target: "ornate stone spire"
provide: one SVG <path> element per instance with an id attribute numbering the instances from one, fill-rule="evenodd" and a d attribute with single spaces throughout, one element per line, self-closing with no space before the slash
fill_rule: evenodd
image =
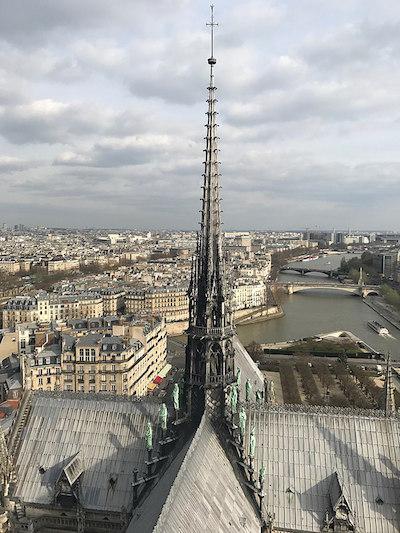
<path id="1" fill-rule="evenodd" d="M 211 53 L 208 63 L 210 67 L 210 80 L 208 90 L 208 98 L 207 125 L 203 183 L 203 193 L 201 214 L 200 231 L 198 235 L 197 251 L 194 268 L 194 277 L 191 289 L 191 317 L 196 324 L 207 329 L 218 327 L 224 327 L 230 323 L 230 316 L 226 304 L 226 291 L 224 275 L 224 260 L 223 256 L 220 208 L 220 179 L 217 141 L 218 141 L 216 117 L 217 116 L 214 77 L 214 69 L 216 62 L 214 55 L 214 27 L 218 24 L 214 23 L 213 6 L 211 6 L 211 22 L 206 24 L 211 27 Z"/>
<path id="2" fill-rule="evenodd" d="M 384 407 L 386 416 L 392 416 L 396 411 L 394 397 L 394 392 L 392 380 L 392 376 L 391 361 L 390 355 L 388 352 L 387 361 L 386 378 L 385 382 L 384 399 Z"/>
<path id="3" fill-rule="evenodd" d="M 203 182 L 203 191 L 200 229 L 198 233 L 196 253 L 192 267 L 192 275 L 189 290 L 189 317 L 188 340 L 186 355 L 186 383 L 188 408 L 191 413 L 193 393 L 200 412 L 204 406 L 204 390 L 217 387 L 222 388 L 233 380 L 233 351 L 231 339 L 233 332 L 231 315 L 228 303 L 228 294 L 225 277 L 225 265 L 223 253 L 223 237 L 221 227 L 220 192 L 220 179 L 217 141 L 218 141 L 216 117 L 216 88 L 214 82 L 214 70 L 216 63 L 214 55 L 214 29 L 217 24 L 214 21 L 213 5 L 211 7 L 211 21 L 207 24 L 211 30 L 211 52 L 208 62 L 210 69 L 210 78 L 208 93 L 207 125 Z"/>

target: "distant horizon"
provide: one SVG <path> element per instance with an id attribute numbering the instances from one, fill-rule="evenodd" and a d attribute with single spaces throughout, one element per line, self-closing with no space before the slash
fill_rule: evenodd
<path id="1" fill-rule="evenodd" d="M 132 228 L 126 227 L 76 226 L 49 226 L 41 224 L 9 224 L 5 223 L 9 229 L 14 230 L 16 226 L 22 225 L 28 229 L 42 228 L 51 230 L 98 231 L 151 232 L 159 231 L 162 232 L 197 232 L 197 229 L 182 228 L 154 227 Z M 224 228 L 224 233 L 235 232 L 278 232 L 297 233 L 309 231 L 312 232 L 325 232 L 346 233 L 350 232 L 351 234 L 362 233 L 394 234 L 400 232 L 400 230 L 388 229 L 372 229 L 350 228 L 307 228 L 302 228 L 252 228 Z"/>

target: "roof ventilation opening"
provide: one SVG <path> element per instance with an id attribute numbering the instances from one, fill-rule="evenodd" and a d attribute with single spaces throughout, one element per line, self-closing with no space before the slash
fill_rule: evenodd
<path id="1" fill-rule="evenodd" d="M 293 494 L 295 493 L 293 489 L 290 487 L 288 487 L 285 492 L 288 494 Z"/>
<path id="2" fill-rule="evenodd" d="M 384 502 L 380 496 L 378 496 L 375 500 L 375 501 L 378 505 L 382 505 Z"/>
<path id="3" fill-rule="evenodd" d="M 114 474 L 110 474 L 109 479 L 109 484 L 111 489 L 114 489 L 117 482 L 117 476 Z"/>
<path id="4" fill-rule="evenodd" d="M 39 470 L 38 468 L 40 474 L 43 475 L 46 471 L 44 467 L 43 466 L 39 466 Z"/>

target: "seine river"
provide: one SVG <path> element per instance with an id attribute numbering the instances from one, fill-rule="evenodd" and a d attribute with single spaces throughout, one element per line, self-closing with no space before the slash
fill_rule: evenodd
<path id="1" fill-rule="evenodd" d="M 316 290 L 307 290 L 290 295 L 285 295 L 282 303 L 285 314 L 282 318 L 236 327 L 240 338 L 245 345 L 253 341 L 261 343 L 266 343 L 297 339 L 314 335 L 341 330 L 350 331 L 375 349 L 383 353 L 390 351 L 394 359 L 400 359 L 400 332 L 364 303 L 360 297 L 336 290 L 320 289 Z M 351 258 L 350 253 L 341 255 L 332 255 L 301 263 L 290 263 L 294 265 L 330 269 L 336 269 L 339 265 L 342 257 Z M 302 282 L 314 280 L 319 283 L 331 281 L 327 276 L 320 274 L 308 274 L 304 277 L 295 273 L 281 273 L 278 279 L 283 282 Z M 389 337 L 378 335 L 366 323 L 372 320 L 376 320 L 387 327 L 390 333 Z"/>

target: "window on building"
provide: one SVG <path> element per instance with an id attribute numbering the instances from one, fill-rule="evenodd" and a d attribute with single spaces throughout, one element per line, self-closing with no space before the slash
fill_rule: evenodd
<path id="1" fill-rule="evenodd" d="M 111 389 L 114 393 L 116 390 L 116 385 L 114 384 L 111 385 Z"/>
<path id="2" fill-rule="evenodd" d="M 47 384 L 51 384 L 51 377 L 47 377 Z"/>
<path id="3" fill-rule="evenodd" d="M 43 378 L 38 378 L 38 382 L 40 386 L 41 385 L 43 384 Z"/>
<path id="4" fill-rule="evenodd" d="M 107 386 L 106 383 L 101 383 L 101 391 L 105 391 L 107 390 Z"/>

